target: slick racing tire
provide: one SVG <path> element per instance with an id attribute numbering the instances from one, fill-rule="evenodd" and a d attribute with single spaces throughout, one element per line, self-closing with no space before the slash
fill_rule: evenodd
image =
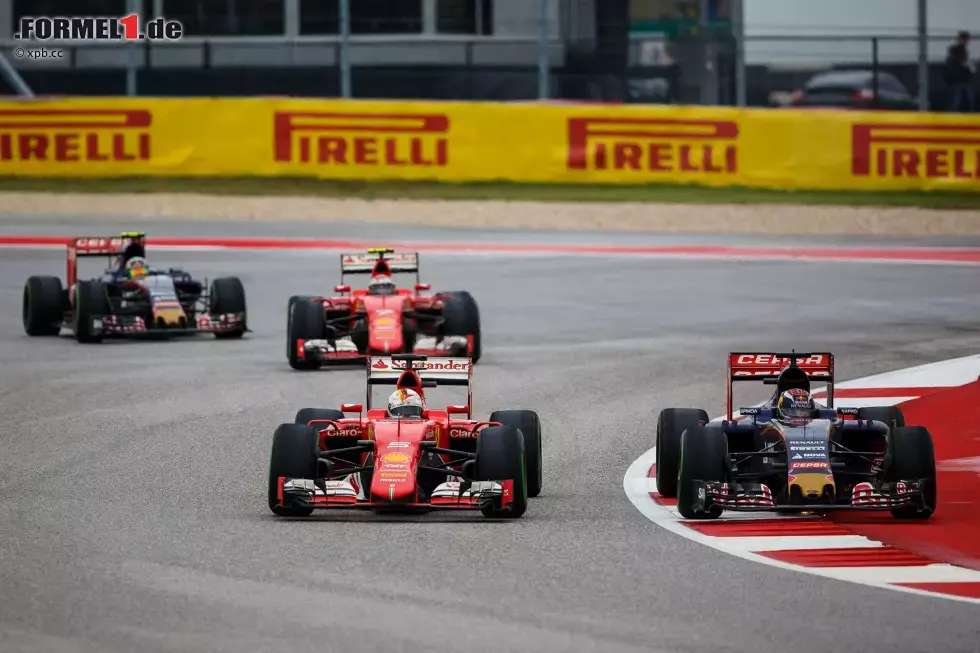
<path id="1" fill-rule="evenodd" d="M 677 482 L 679 470 L 681 436 L 685 430 L 710 421 L 705 410 L 684 408 L 668 408 L 662 410 L 658 418 L 656 430 L 656 455 L 655 466 L 657 491 L 662 497 L 673 498 L 677 497 Z"/>
<path id="2" fill-rule="evenodd" d="M 290 301 L 290 311 L 287 322 L 287 358 L 291 368 L 298 370 L 313 370 L 321 368 L 321 361 L 317 359 L 312 360 L 300 358 L 297 349 L 297 340 L 316 340 L 324 338 L 325 328 L 323 305 L 319 302 L 303 297 L 292 297 Z"/>
<path id="3" fill-rule="evenodd" d="M 892 515 L 897 518 L 908 519 L 929 519 L 935 510 L 937 494 L 935 455 L 933 441 L 930 433 L 924 426 L 898 427 L 892 430 L 888 444 L 890 463 L 886 471 L 886 480 L 892 482 L 903 480 L 925 479 L 924 497 L 927 508 L 923 510 L 915 506 L 905 506 L 891 510 Z"/>
<path id="4" fill-rule="evenodd" d="M 22 312 L 22 319 L 25 332 L 31 336 L 55 336 L 59 335 L 63 318 L 62 307 L 62 298 L 63 292 L 61 280 L 57 277 L 49 276 L 32 276 L 26 282 L 23 293 Z"/>
<path id="5" fill-rule="evenodd" d="M 444 303 L 443 316 L 445 320 L 444 331 L 445 335 L 466 336 L 473 336 L 473 349 L 471 357 L 474 364 L 478 362 L 482 354 L 482 344 L 481 321 L 478 305 L 470 293 L 465 291 L 453 291 L 440 294 Z"/>
<path id="6" fill-rule="evenodd" d="M 536 412 L 529 410 L 499 410 L 491 413 L 488 422 L 498 422 L 505 426 L 512 426 L 520 430 L 524 440 L 526 471 L 527 497 L 539 497 L 542 487 L 542 441 L 540 420 Z"/>
<path id="7" fill-rule="evenodd" d="M 279 477 L 310 479 L 314 479 L 316 475 L 318 454 L 317 431 L 309 426 L 297 424 L 281 424 L 274 433 L 270 460 L 268 490 L 268 499 L 270 510 L 278 516 L 298 517 L 307 516 L 313 512 L 313 508 L 287 508 L 278 506 Z"/>
<path id="8" fill-rule="evenodd" d="M 110 307 L 104 284 L 100 281 L 94 280 L 76 282 L 73 302 L 72 319 L 72 324 L 77 342 L 82 343 L 100 343 L 103 338 L 101 330 L 93 330 L 93 320 L 105 317 L 111 313 Z"/>
<path id="9" fill-rule="evenodd" d="M 234 339 L 241 338 L 247 330 L 247 308 L 244 288 L 240 280 L 236 277 L 215 278 L 210 285 L 210 303 L 209 312 L 212 317 L 223 314 L 236 313 L 244 314 L 240 328 L 231 331 L 214 334 L 217 339 Z"/>
<path id="10" fill-rule="evenodd" d="M 715 519 L 721 515 L 722 509 L 715 504 L 706 511 L 695 510 L 694 505 L 698 491 L 694 481 L 723 482 L 727 480 L 728 473 L 726 461 L 728 450 L 727 437 L 719 425 L 710 424 L 703 426 L 695 426 L 687 429 L 681 438 L 679 472 L 677 491 L 677 509 L 683 517 L 689 519 Z"/>
<path id="11" fill-rule="evenodd" d="M 488 427 L 482 430 L 477 440 L 476 455 L 476 481 L 499 481 L 513 479 L 513 502 L 509 508 L 501 508 L 502 500 L 495 499 L 492 503 L 482 509 L 483 516 L 491 518 L 520 518 L 527 509 L 528 497 L 526 480 L 524 439 L 520 430 L 512 426 Z"/>
<path id="12" fill-rule="evenodd" d="M 880 406 L 876 407 L 867 407 L 859 408 L 857 418 L 863 420 L 870 420 L 883 422 L 891 429 L 906 426 L 905 419 L 901 409 L 896 406 Z"/>
<path id="13" fill-rule="evenodd" d="M 335 421 L 344 419 L 345 415 L 343 412 L 337 409 L 321 408 L 302 408 L 297 412 L 294 422 L 297 424 L 306 425 L 313 420 L 330 420 Z"/>

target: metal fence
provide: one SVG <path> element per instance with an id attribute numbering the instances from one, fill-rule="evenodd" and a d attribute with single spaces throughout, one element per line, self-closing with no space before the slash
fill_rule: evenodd
<path id="1" fill-rule="evenodd" d="M 27 45 L 19 41 L 0 41 L 0 76 L 6 71 L 11 92 L 23 92 L 28 87 L 41 94 L 118 95 L 283 95 L 367 98 L 497 100 L 559 99 L 606 102 L 756 106 L 780 106 L 814 74 L 828 70 L 863 69 L 898 80 L 923 109 L 943 110 L 946 104 L 941 67 L 952 35 L 820 36 L 739 36 L 739 29 L 685 31 L 671 35 L 629 32 L 629 24 L 610 26 L 624 35 L 615 52 L 604 51 L 585 38 L 585 47 L 570 36 L 566 17 L 555 25 L 553 0 L 526 0 L 537 2 L 536 34 L 523 37 L 498 37 L 479 26 L 469 34 L 431 33 L 365 34 L 366 26 L 352 19 L 349 0 L 338 1 L 339 14 L 316 34 L 302 33 L 295 17 L 265 35 L 188 36 L 176 43 L 103 44 L 40 42 L 35 47 L 59 50 L 64 56 L 36 61 L 10 56 Z M 414 24 L 402 31 L 418 32 Z"/>

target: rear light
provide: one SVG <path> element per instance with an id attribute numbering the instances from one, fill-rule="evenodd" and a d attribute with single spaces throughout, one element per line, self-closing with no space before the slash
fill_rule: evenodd
<path id="1" fill-rule="evenodd" d="M 866 89 L 862 89 L 853 93 L 852 98 L 858 100 L 872 100 L 874 97 L 874 93 L 870 90 Z"/>
<path id="2" fill-rule="evenodd" d="M 804 98 L 804 93 L 800 90 L 796 90 L 791 94 L 790 99 L 791 103 L 796 103 L 801 102 Z"/>

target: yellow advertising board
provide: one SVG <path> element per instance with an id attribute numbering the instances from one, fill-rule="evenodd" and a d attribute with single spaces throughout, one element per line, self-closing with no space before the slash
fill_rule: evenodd
<path id="1" fill-rule="evenodd" d="M 733 108 L 359 101 L 271 98 L 178 99 L 76 98 L 0 102 L 0 175 L 49 176 L 310 176 L 335 179 L 390 179 L 634 184 L 685 183 L 797 189 L 951 189 L 980 192 L 980 116 L 822 110 L 754 110 Z"/>

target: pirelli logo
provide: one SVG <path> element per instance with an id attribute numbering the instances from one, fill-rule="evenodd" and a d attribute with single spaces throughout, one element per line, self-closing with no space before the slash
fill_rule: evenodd
<path id="1" fill-rule="evenodd" d="M 860 123 L 852 125 L 852 174 L 857 177 L 900 178 L 939 178 L 980 180 L 980 124 L 962 125 L 876 124 Z"/>
<path id="2" fill-rule="evenodd" d="M 651 173 L 680 173 L 729 175 L 738 173 L 738 145 L 739 125 L 731 121 L 667 119 L 655 118 L 569 118 L 568 123 L 568 148 L 567 169 L 572 170 L 627 170 Z"/>
<path id="3" fill-rule="evenodd" d="M 0 163 L 13 162 L 112 162 L 149 161 L 151 156 L 151 138 L 149 130 L 152 120 L 151 112 L 147 110 L 119 110 L 107 109 L 77 110 L 24 108 L 26 109 L 0 109 Z"/>
<path id="4" fill-rule="evenodd" d="M 337 166 L 440 167 L 448 166 L 450 120 L 446 114 L 380 114 L 329 112 L 290 112 L 276 111 L 274 119 L 274 161 L 282 162 Z"/>

